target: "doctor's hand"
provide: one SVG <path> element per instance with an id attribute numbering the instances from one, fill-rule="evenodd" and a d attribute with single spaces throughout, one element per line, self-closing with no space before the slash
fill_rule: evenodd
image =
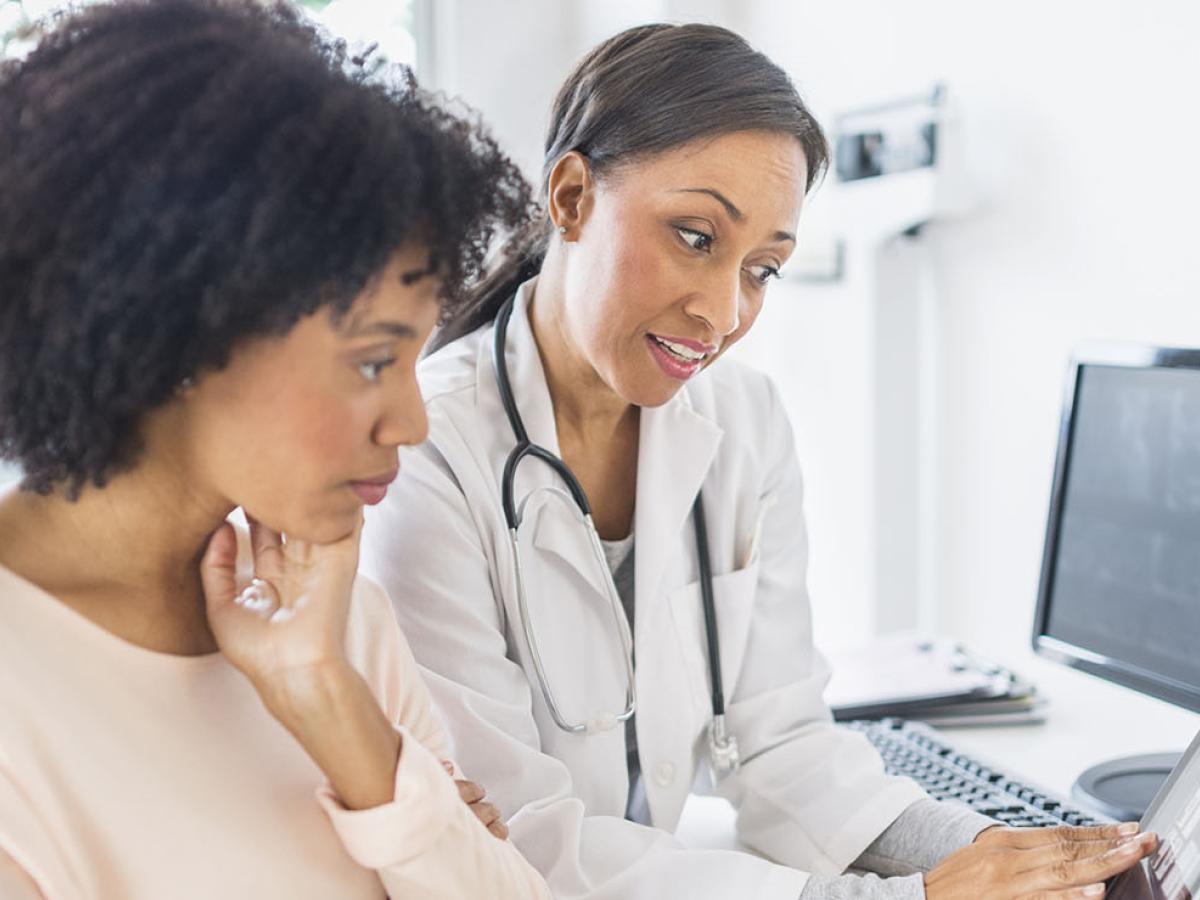
<path id="1" fill-rule="evenodd" d="M 486 793 L 482 787 L 476 783 L 466 780 L 456 779 L 456 783 L 461 798 L 486 828 L 496 837 L 502 840 L 508 839 L 509 830 L 501 818 L 499 809 L 494 805 L 486 801 Z M 453 764 L 448 761 L 443 761 L 442 765 L 452 778 L 455 774 Z"/>
<path id="2" fill-rule="evenodd" d="M 1151 833 L 1138 834 L 1135 827 L 1127 824 L 1085 828 L 1066 826 L 1036 829 L 989 828 L 980 834 L 973 843 L 953 853 L 925 875 L 926 900 L 1048 900 L 1052 898 L 1086 898 L 1090 900 L 1104 896 L 1106 880 L 1129 868 L 1157 848 L 1157 837 Z"/>

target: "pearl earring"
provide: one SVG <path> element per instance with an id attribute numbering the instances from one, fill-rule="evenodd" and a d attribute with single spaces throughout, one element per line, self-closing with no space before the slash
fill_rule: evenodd
<path id="1" fill-rule="evenodd" d="M 567 226 L 563 225 L 559 225 L 557 230 L 560 235 L 567 233 Z"/>

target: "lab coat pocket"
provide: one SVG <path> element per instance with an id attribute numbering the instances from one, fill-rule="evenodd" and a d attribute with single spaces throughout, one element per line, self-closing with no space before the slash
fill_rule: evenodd
<path id="1" fill-rule="evenodd" d="M 723 686 L 727 702 L 733 697 L 744 657 L 747 639 L 755 605 L 759 568 L 757 560 L 743 568 L 712 577 Z M 668 596 L 672 619 L 681 647 L 681 653 L 689 669 L 689 684 L 694 685 L 693 698 L 704 716 L 711 715 L 711 684 L 703 604 L 700 582 L 696 581 L 672 590 Z"/>

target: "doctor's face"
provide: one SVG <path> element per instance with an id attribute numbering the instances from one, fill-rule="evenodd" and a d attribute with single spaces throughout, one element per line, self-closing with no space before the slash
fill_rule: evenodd
<path id="1" fill-rule="evenodd" d="M 427 435 L 427 419 L 415 375 L 416 359 L 438 316 L 437 280 L 428 276 L 406 284 L 405 274 L 425 270 L 429 258 L 423 248 L 415 247 L 396 254 L 340 318 L 327 307 L 300 321 L 284 335 L 251 339 L 235 348 L 226 367 L 202 377 L 178 402 L 191 478 L 227 504 L 238 506 L 273 529 L 319 543 L 340 539 L 353 530 L 363 505 L 380 502 L 398 471 L 398 446 L 420 443 Z"/>
<path id="2" fill-rule="evenodd" d="M 740 132 L 701 141 L 615 169 L 598 180 L 587 181 L 580 194 L 578 226 L 567 234 L 564 322 L 572 343 L 606 384 L 628 403 L 652 407 L 667 402 L 689 378 L 711 363 L 750 330 L 761 308 L 769 285 L 793 251 L 806 185 L 806 161 L 800 143 L 790 135 L 767 132 Z"/>

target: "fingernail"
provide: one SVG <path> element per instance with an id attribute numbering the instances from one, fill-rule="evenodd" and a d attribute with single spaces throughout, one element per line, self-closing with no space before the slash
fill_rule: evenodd
<path id="1" fill-rule="evenodd" d="M 1094 897 L 1098 897 L 1103 895 L 1105 889 L 1103 884 L 1093 884 L 1084 888 L 1083 893 L 1085 896 Z"/>
<path id="2" fill-rule="evenodd" d="M 1118 828 L 1118 833 L 1124 835 L 1129 835 L 1136 834 L 1140 828 L 1139 823 L 1135 822 L 1124 822 Z"/>

